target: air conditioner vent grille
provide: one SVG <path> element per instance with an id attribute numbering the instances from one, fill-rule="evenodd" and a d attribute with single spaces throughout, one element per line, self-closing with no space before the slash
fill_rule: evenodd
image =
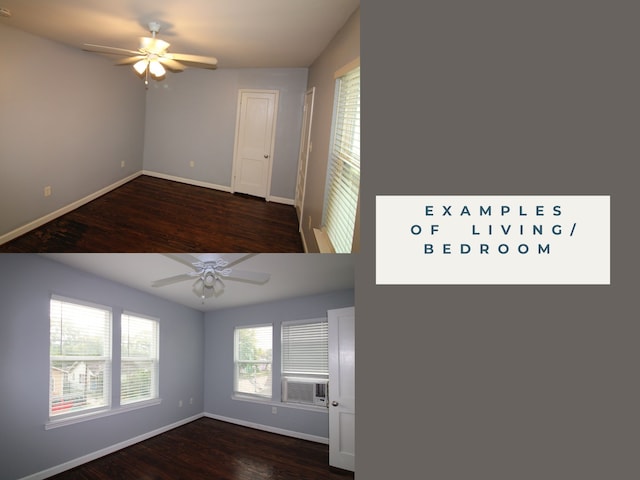
<path id="1" fill-rule="evenodd" d="M 285 377 L 282 382 L 282 398 L 283 402 L 326 406 L 328 403 L 328 384 L 327 380 L 304 379 L 300 379 Z"/>

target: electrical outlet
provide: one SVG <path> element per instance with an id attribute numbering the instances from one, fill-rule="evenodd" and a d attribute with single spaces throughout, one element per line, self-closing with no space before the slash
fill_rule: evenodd
<path id="1" fill-rule="evenodd" d="M 125 160 L 121 161 L 121 168 L 124 168 L 125 166 L 125 161 L 123 161 Z"/>
<path id="2" fill-rule="evenodd" d="M 272 409 L 272 414 L 277 414 L 277 407 L 273 406 Z"/>
<path id="3" fill-rule="evenodd" d="M 190 161 L 190 167 L 194 167 L 195 166 L 195 162 L 194 161 Z"/>
<path id="4" fill-rule="evenodd" d="M 192 404 L 193 404 L 193 398 L 190 398 L 190 399 L 189 403 Z"/>
<path id="5" fill-rule="evenodd" d="M 44 189 L 44 196 L 47 197 L 52 195 L 52 187 L 50 186 L 45 186 Z"/>
<path id="6" fill-rule="evenodd" d="M 181 400 L 179 400 L 178 405 L 178 407 L 182 407 L 183 405 L 183 401 Z"/>

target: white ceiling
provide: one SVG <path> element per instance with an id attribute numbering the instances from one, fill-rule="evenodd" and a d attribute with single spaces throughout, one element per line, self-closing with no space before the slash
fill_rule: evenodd
<path id="1" fill-rule="evenodd" d="M 195 278 L 162 287 L 151 287 L 152 282 L 176 275 L 180 275 L 192 271 L 188 266 L 162 254 L 151 253 L 131 254 L 103 253 L 68 253 L 44 254 L 40 255 L 75 268 L 201 311 L 207 311 L 323 293 L 346 289 L 353 289 L 355 285 L 355 256 L 335 254 L 256 254 L 232 266 L 240 270 L 266 272 L 271 274 L 269 281 L 262 285 L 258 285 L 240 281 L 225 280 L 226 288 L 220 296 L 207 299 L 204 302 L 191 291 Z"/>
<path id="2" fill-rule="evenodd" d="M 84 43 L 96 44 L 136 50 L 139 37 L 149 36 L 148 23 L 153 21 L 162 24 L 158 37 L 170 43 L 169 53 L 183 53 L 217 57 L 219 68 L 264 67 L 309 67 L 360 4 L 359 0 L 101 0 L 0 0 L 0 8 L 9 9 L 11 17 L 0 17 L 1 23 L 80 49 Z"/>

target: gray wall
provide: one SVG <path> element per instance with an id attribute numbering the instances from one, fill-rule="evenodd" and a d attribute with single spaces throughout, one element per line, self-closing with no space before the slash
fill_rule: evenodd
<path id="1" fill-rule="evenodd" d="M 309 156 L 302 225 L 303 229 L 302 234 L 309 252 L 319 252 L 312 229 L 321 227 L 326 176 L 329 153 L 334 98 L 335 82 L 334 74 L 339 69 L 360 56 L 360 7 L 352 15 L 321 55 L 316 59 L 309 69 L 308 84 L 308 89 L 315 87 L 315 94 L 311 133 L 311 141 L 314 147 Z M 359 213 L 354 238 L 354 252 L 359 251 Z M 311 215 L 311 229 L 308 228 L 308 219 Z"/>
<path id="2" fill-rule="evenodd" d="M 354 290 L 348 290 L 322 295 L 311 296 L 215 312 L 210 312 L 205 315 L 205 409 L 207 413 L 244 421 L 321 437 L 328 438 L 328 413 L 297 409 L 278 404 L 276 414 L 271 413 L 272 405 L 236 400 L 232 399 L 233 390 L 234 328 L 238 326 L 272 323 L 274 327 L 273 334 L 274 341 L 273 358 L 273 401 L 280 402 L 280 367 L 281 363 L 280 328 L 282 321 L 306 319 L 326 317 L 329 309 L 340 308 L 354 305 Z"/>
<path id="3" fill-rule="evenodd" d="M 0 422 L 5 440 L 0 451 L 0 478 L 15 479 L 44 470 L 201 413 L 203 409 L 204 346 L 202 313 L 61 265 L 48 259 L 30 254 L 2 254 L 0 258 L 0 403 Z M 71 297 L 111 306 L 115 313 L 124 309 L 158 318 L 160 322 L 160 377 L 159 388 L 162 404 L 49 430 L 43 429 L 48 417 L 49 354 L 49 299 L 52 292 Z M 184 406 L 179 408 L 178 403 L 182 398 Z M 192 397 L 195 402 L 191 405 L 188 400 Z"/>
<path id="4" fill-rule="evenodd" d="M 178 74 L 169 74 L 165 80 L 150 85 L 147 101 L 144 159 L 145 170 L 226 187 L 231 186 L 238 93 L 238 89 L 260 89 L 279 90 L 279 100 L 272 180 L 270 195 L 293 200 L 294 196 L 300 140 L 303 102 L 307 79 L 307 68 L 280 68 L 276 69 L 251 69 L 187 70 Z M 194 162 L 194 167 L 190 167 L 190 161 Z"/>
<path id="5" fill-rule="evenodd" d="M 122 68 L 113 66 L 110 59 L 67 47 L 4 25 L 0 25 L 0 56 L 2 63 L 0 70 L 0 235 L 5 234 L 141 170 L 144 134 L 145 89 L 139 79 Z M 44 198 L 43 190 L 46 185 L 52 186 L 53 196 Z M 125 168 L 121 168 L 121 161 L 126 161 Z"/>

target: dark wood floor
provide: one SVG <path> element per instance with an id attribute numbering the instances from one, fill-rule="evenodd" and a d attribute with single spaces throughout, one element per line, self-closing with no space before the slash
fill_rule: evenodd
<path id="1" fill-rule="evenodd" d="M 240 194 L 234 194 L 143 175 L 75 210 L 0 246 L 0 252 L 193 252 L 303 253 L 303 247 L 298 229 L 296 210 L 293 206 L 267 202 L 263 199 Z"/>
<path id="2" fill-rule="evenodd" d="M 345 480 L 354 478 L 354 473 L 332 468 L 328 464 L 328 446 L 239 426 L 208 418 L 202 418 L 195 421 L 88 463 L 54 476 L 49 480 L 164 480 L 188 479 L 194 480 Z"/>

